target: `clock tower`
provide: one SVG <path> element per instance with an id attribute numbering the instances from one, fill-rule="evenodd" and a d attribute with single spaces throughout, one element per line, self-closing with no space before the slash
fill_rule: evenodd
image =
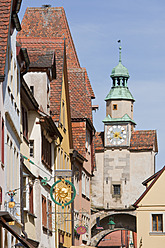
<path id="1" fill-rule="evenodd" d="M 135 101 L 129 90 L 128 85 L 129 73 L 126 67 L 122 64 L 121 57 L 121 47 L 119 47 L 119 64 L 111 71 L 112 86 L 105 99 L 106 103 L 106 116 L 103 121 L 104 125 L 104 132 L 96 132 L 95 137 L 95 157 L 96 165 L 94 173 L 93 171 L 92 184 L 92 207 L 98 209 L 107 209 L 111 210 L 116 209 L 126 209 L 131 211 L 131 206 L 142 193 L 145 189 L 142 183 L 146 178 L 154 174 L 155 168 L 155 157 L 158 151 L 156 134 L 156 130 L 135 130 L 135 124 L 133 117 L 133 105 Z"/>
<path id="2" fill-rule="evenodd" d="M 104 128 L 105 136 L 105 147 L 112 147 L 117 148 L 121 146 L 129 147 L 130 143 L 131 132 L 133 131 L 136 124 L 133 119 L 133 107 L 134 99 L 128 88 L 127 83 L 129 78 L 129 74 L 127 68 L 122 64 L 121 59 L 121 47 L 119 47 L 119 62 L 117 66 L 113 68 L 111 75 L 112 81 L 112 86 L 109 93 L 105 98 L 106 104 L 106 117 L 103 121 L 105 125 L 105 130 Z"/>

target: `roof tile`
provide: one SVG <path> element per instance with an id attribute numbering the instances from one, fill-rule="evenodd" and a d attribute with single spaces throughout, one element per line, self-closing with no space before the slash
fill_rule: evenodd
<path id="1" fill-rule="evenodd" d="M 0 0 L 0 35 L 0 76 L 4 76 L 5 70 L 6 53 L 7 49 L 8 36 L 9 30 L 10 21 L 11 5 L 12 0 Z"/>
<path id="2" fill-rule="evenodd" d="M 157 144 L 156 131 L 154 130 L 140 130 L 136 131 L 133 131 L 131 136 L 130 145 L 130 150 L 151 150 L 155 149 L 156 153 L 158 151 Z"/>

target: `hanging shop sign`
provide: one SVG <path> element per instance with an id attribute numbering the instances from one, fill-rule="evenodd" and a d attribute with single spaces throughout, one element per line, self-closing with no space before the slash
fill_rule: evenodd
<path id="1" fill-rule="evenodd" d="M 52 201 L 63 208 L 68 205 L 72 203 L 75 198 L 76 194 L 76 190 L 74 186 L 69 180 L 62 179 L 57 181 L 52 185 L 52 186 L 50 190 L 50 194 Z"/>
<path id="2" fill-rule="evenodd" d="M 82 226 L 78 226 L 76 230 L 77 233 L 81 235 L 85 234 L 87 231 L 86 227 L 81 225 Z"/>

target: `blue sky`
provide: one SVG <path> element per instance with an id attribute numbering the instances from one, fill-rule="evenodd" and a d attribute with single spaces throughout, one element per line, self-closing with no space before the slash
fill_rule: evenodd
<path id="1" fill-rule="evenodd" d="M 112 70 L 118 63 L 118 47 L 117 40 L 122 39 L 122 62 L 128 69 L 130 76 L 128 86 L 136 101 L 134 105 L 134 119 L 137 124 L 136 130 L 149 129 L 156 129 L 158 137 L 158 145 L 159 151 L 156 161 L 156 170 L 160 169 L 165 163 L 165 127 L 165 49 L 164 45 L 165 37 L 165 1 L 161 0 L 117 0 L 113 1 L 109 0 L 58 0 L 54 1 L 50 0 L 45 1 L 41 0 L 23 0 L 19 15 L 21 20 L 27 7 L 40 7 L 44 4 L 49 4 L 53 7 L 63 6 L 65 10 L 80 62 L 82 67 L 86 67 L 96 98 L 92 104 L 99 104 L 99 110 L 94 115 L 94 124 L 97 131 L 103 130 L 103 125 L 102 121 L 105 117 L 105 104 L 104 100 L 110 89 L 111 83 L 110 75 Z"/>

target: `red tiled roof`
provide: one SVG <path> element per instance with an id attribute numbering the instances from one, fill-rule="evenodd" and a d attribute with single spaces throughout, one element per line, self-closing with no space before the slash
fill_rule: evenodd
<path id="1" fill-rule="evenodd" d="M 73 141 L 73 145 L 74 149 L 78 151 L 83 157 L 86 157 L 85 145 L 86 137 L 86 122 L 84 121 L 80 121 L 82 122 L 72 122 L 72 129 Z"/>
<path id="2" fill-rule="evenodd" d="M 103 151 L 104 149 L 104 132 L 96 132 L 94 140 L 95 151 Z"/>
<path id="3" fill-rule="evenodd" d="M 54 38 L 52 37 L 58 38 L 58 37 L 62 38 L 66 37 L 66 46 L 68 63 L 68 67 L 74 68 L 75 67 L 80 67 L 79 61 L 77 55 L 75 48 L 70 31 L 66 17 L 63 7 L 52 7 L 46 8 L 43 7 L 39 8 L 27 8 L 21 24 L 22 28 L 17 37 L 19 38 L 28 37 L 45 37 Z"/>
<path id="4" fill-rule="evenodd" d="M 91 86 L 88 75 L 86 69 L 87 68 L 82 68 L 84 71 L 85 75 L 85 79 L 86 85 L 88 92 L 91 96 L 92 99 L 95 99 L 95 95 Z"/>
<path id="5" fill-rule="evenodd" d="M 74 118 L 84 118 L 82 117 L 89 118 L 91 121 L 92 119 L 92 111 L 91 96 L 87 90 L 86 86 L 85 75 L 84 70 L 81 68 L 77 69 L 75 68 L 73 69 L 69 69 L 68 72 L 69 91 L 70 93 L 71 113 L 71 117 Z"/>
<path id="6" fill-rule="evenodd" d="M 30 67 L 33 68 L 31 67 L 40 68 L 49 68 L 53 65 L 54 53 L 53 51 L 48 51 L 44 52 L 38 51 L 37 50 L 33 51 L 29 50 L 28 53 L 28 54 L 30 61 Z"/>
<path id="7" fill-rule="evenodd" d="M 69 27 L 63 7 L 53 7 L 51 8 L 27 8 L 21 25 L 22 29 L 17 36 L 18 40 L 24 38 L 40 38 L 40 37 L 44 38 L 48 37 L 49 39 L 54 37 L 57 38 L 65 38 L 66 44 L 67 67 L 70 68 L 81 68 L 79 62 L 71 34 Z M 95 98 L 90 82 L 87 75 L 86 71 L 85 69 L 85 73 L 86 87 L 91 96 L 92 99 Z"/>
<path id="8" fill-rule="evenodd" d="M 5 66 L 6 56 L 7 46 L 9 30 L 10 21 L 11 7 L 11 0 L 0 0 L 0 76 L 4 76 L 5 70 Z"/>
<path id="9" fill-rule="evenodd" d="M 133 131 L 131 136 L 130 145 L 130 150 L 137 150 L 135 151 L 142 150 L 155 150 L 156 152 L 158 151 L 157 144 L 156 131 L 154 130 L 140 130 L 136 131 Z"/>

